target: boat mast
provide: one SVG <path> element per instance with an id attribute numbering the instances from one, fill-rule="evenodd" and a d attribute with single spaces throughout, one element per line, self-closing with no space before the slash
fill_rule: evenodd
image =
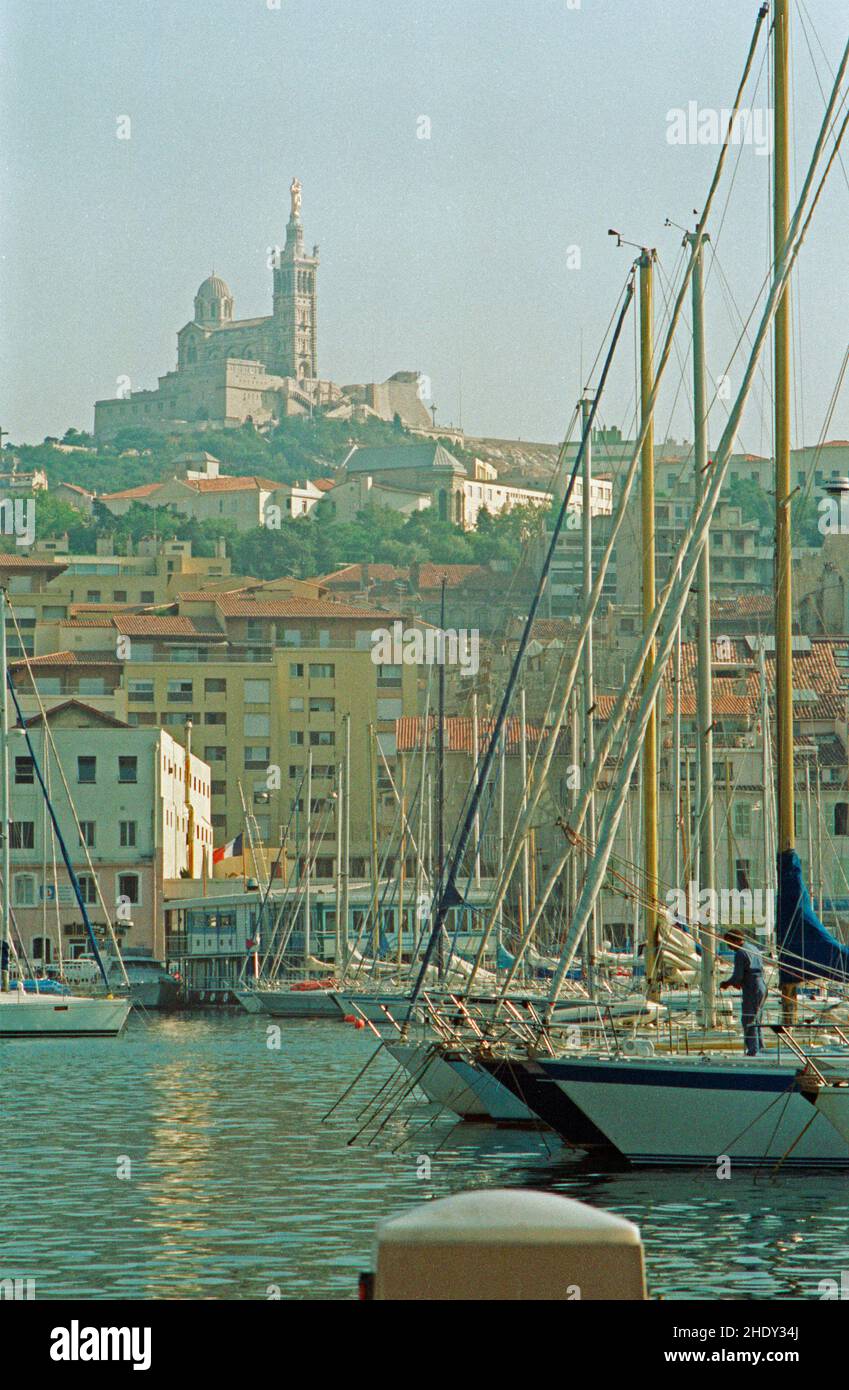
<path id="1" fill-rule="evenodd" d="M 581 400 L 581 412 L 583 443 L 582 490 L 583 592 L 584 604 L 589 605 L 592 589 L 592 445 L 590 424 L 591 400 L 585 392 Z M 593 628 L 591 620 L 587 630 L 583 654 L 584 736 L 584 756 L 583 777 L 587 786 L 592 788 L 592 770 L 595 754 L 593 725 L 594 689 Z M 598 923 L 597 908 L 595 904 L 587 928 L 587 987 L 591 995 L 595 984 L 595 967 L 598 951 Z M 593 854 L 596 841 L 596 810 L 594 790 L 591 790 L 587 815 L 587 835 Z"/>
<path id="2" fill-rule="evenodd" d="M 790 414 L 790 298 L 788 282 L 780 298 L 774 320 L 774 420 L 776 536 L 774 587 L 775 591 L 776 697 L 778 807 L 778 858 L 795 849 L 792 670 L 792 644 Z M 784 251 L 789 225 L 789 0 L 776 0 L 773 25 L 774 100 L 773 257 L 777 264 Z M 783 986 L 784 1023 L 795 1022 L 796 984 Z"/>
<path id="3" fill-rule="evenodd" d="M 653 351 L 653 277 L 654 251 L 643 248 L 639 260 L 641 431 L 645 431 L 641 455 L 641 491 L 642 603 L 644 628 L 649 629 L 656 598 L 654 449 L 654 424 L 649 405 L 654 387 Z M 649 715 L 643 746 L 644 871 L 646 906 L 646 975 L 649 999 L 659 998 L 659 982 L 655 978 L 658 940 L 658 920 L 657 903 L 659 888 L 657 796 L 657 706 L 656 701 Z M 643 687 L 650 681 L 654 664 L 654 643 L 643 668 Z"/>
<path id="4" fill-rule="evenodd" d="M 311 916 L 312 836 L 312 781 L 313 761 L 312 748 L 308 750 L 307 772 L 306 841 L 304 927 L 304 971 L 309 974 L 311 950 Z"/>
<path id="5" fill-rule="evenodd" d="M 437 879 L 439 886 L 439 901 L 436 919 L 438 977 L 441 983 L 444 968 L 443 929 L 445 914 L 445 746 L 445 708 L 446 690 L 445 667 L 446 578 L 443 574 L 441 581 L 440 606 L 440 629 L 442 645 L 438 676 L 437 784 Z"/>
<path id="6" fill-rule="evenodd" d="M 700 888 L 715 890 L 715 838 L 713 765 L 712 663 L 710 540 L 707 532 L 699 558 L 697 576 L 697 714 L 696 721 L 699 767 L 698 823 L 699 827 L 699 871 L 696 878 Z M 693 321 L 694 452 L 696 502 L 700 502 L 708 483 L 708 432 L 705 353 L 703 259 L 706 235 L 698 230 L 686 237 L 693 249 L 692 307 Z M 702 969 L 701 984 L 703 1021 L 707 1028 L 715 1027 L 715 922 L 702 937 Z"/>
<path id="7" fill-rule="evenodd" d="M 0 586 L 0 682 L 2 686 L 2 697 L 0 701 L 0 831 L 2 835 L 2 935 L 0 939 L 0 989 L 8 991 L 10 983 L 9 957 L 10 953 L 10 847 L 8 731 L 7 657 L 6 640 L 6 590 Z"/>
<path id="8" fill-rule="evenodd" d="M 337 914 L 339 918 L 342 966 L 347 968 L 349 936 L 350 853 L 351 762 L 351 717 L 349 712 L 344 715 L 345 730 L 343 775 L 344 795 L 344 813 L 341 832 L 343 836 L 342 865 L 341 904 Z"/>

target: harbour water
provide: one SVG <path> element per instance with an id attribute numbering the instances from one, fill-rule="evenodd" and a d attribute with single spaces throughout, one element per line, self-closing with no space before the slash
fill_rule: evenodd
<path id="1" fill-rule="evenodd" d="M 322 1117 L 375 1049 L 373 1034 L 326 1022 L 284 1022 L 269 1036 L 267 1020 L 241 1014 L 134 1016 L 118 1041 L 24 1042 L 3 1044 L 0 1161 L 4 1211 L 0 1276 L 33 1280 L 35 1298 L 355 1298 L 359 1271 L 371 1267 L 375 1222 L 415 1202 L 471 1187 L 521 1185 L 555 1190 L 629 1217 L 642 1227 L 651 1296 L 664 1298 L 819 1299 L 821 1282 L 849 1269 L 849 1189 L 843 1177 L 818 1174 L 741 1172 L 722 1182 L 713 1173 L 616 1171 L 562 1149 L 552 1135 L 455 1123 L 428 1105 L 404 1105 L 370 1145 L 366 1136 L 349 1145 L 360 1123 L 357 1116 L 389 1071 L 380 1059 L 353 1098 L 326 1123 Z"/>

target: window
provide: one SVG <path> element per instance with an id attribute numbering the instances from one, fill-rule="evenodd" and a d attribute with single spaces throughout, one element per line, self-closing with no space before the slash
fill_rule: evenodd
<path id="1" fill-rule="evenodd" d="M 97 900 L 97 892 L 94 877 L 89 874 L 79 874 L 77 877 L 81 896 L 83 901 L 86 905 L 95 904 Z"/>
<path id="2" fill-rule="evenodd" d="M 167 699 L 169 703 L 191 703 L 193 696 L 193 684 L 191 680 L 186 680 L 174 679 L 167 682 Z"/>
<path id="3" fill-rule="evenodd" d="M 393 721 L 402 717 L 402 700 L 399 698 L 378 698 L 377 703 L 377 717 L 378 721 Z"/>
<path id="4" fill-rule="evenodd" d="M 226 694 L 227 686 L 226 679 L 220 678 L 206 678 L 204 681 L 204 687 L 205 695 L 222 694 Z"/>
<path id="5" fill-rule="evenodd" d="M 290 697 L 288 705 L 289 711 L 293 713 L 303 713 L 305 707 L 303 697 Z"/>
<path id="6" fill-rule="evenodd" d="M 245 703 L 267 704 L 269 700 L 270 681 L 266 680 L 250 680 L 246 679 L 244 682 L 244 699 Z"/>
<path id="7" fill-rule="evenodd" d="M 119 766 L 119 783 L 136 783 L 138 779 L 137 772 L 137 757 L 130 755 L 120 755 L 118 760 Z"/>
<path id="8" fill-rule="evenodd" d="M 226 758 L 226 746 L 207 746 L 204 751 L 204 758 L 205 762 L 224 761 Z"/>
<path id="9" fill-rule="evenodd" d="M 87 590 L 86 595 L 86 603 L 100 603 L 101 599 L 101 591 L 92 589 L 93 590 Z"/>
<path id="10" fill-rule="evenodd" d="M 127 899 L 131 904 L 136 905 L 140 902 L 139 885 L 139 875 L 132 873 L 122 874 L 118 876 L 118 893 L 119 897 Z"/>
<path id="11" fill-rule="evenodd" d="M 96 832 L 95 821 L 80 821 L 80 843 L 91 849 L 95 846 Z"/>
<path id="12" fill-rule="evenodd" d="M 103 695 L 107 693 L 105 679 L 101 677 L 80 677 L 78 684 L 78 694 L 92 696 Z"/>
<path id="13" fill-rule="evenodd" d="M 153 701 L 154 697 L 154 684 L 153 680 L 141 680 L 137 679 L 128 681 L 128 699 L 136 701 Z"/>
<path id="14" fill-rule="evenodd" d="M 750 861 L 747 859 L 737 859 L 735 862 L 735 870 L 736 886 L 737 890 L 748 890 L 750 886 Z"/>
<path id="15" fill-rule="evenodd" d="M 836 803 L 834 809 L 834 835 L 843 836 L 849 835 L 849 803 Z"/>
<path id="16" fill-rule="evenodd" d="M 382 665 L 378 667 L 377 680 L 378 687 L 389 687 L 400 686 L 402 683 L 402 667 L 399 665 Z"/>
<path id="17" fill-rule="evenodd" d="M 13 897 L 15 904 L 22 907 L 35 905 L 36 895 L 36 885 L 35 876 L 31 874 L 18 874 L 13 877 L 12 882 Z"/>
<path id="18" fill-rule="evenodd" d="M 266 767 L 270 764 L 270 748 L 266 746 L 246 746 L 244 750 L 244 765 L 246 769 Z"/>
<path id="19" fill-rule="evenodd" d="M 734 823 L 735 833 L 741 837 L 747 837 L 751 835 L 752 831 L 752 809 L 749 803 L 738 802 L 734 808 Z"/>
<path id="20" fill-rule="evenodd" d="M 204 723 L 208 725 L 215 725 L 226 726 L 226 712 L 205 712 L 204 717 Z"/>
<path id="21" fill-rule="evenodd" d="M 113 602 L 122 602 L 122 603 L 127 601 L 127 591 L 125 590 L 117 589 L 113 591 Z"/>
<path id="22" fill-rule="evenodd" d="M 220 796 L 226 794 L 226 782 L 221 780 L 211 780 L 211 796 Z"/>
<path id="23" fill-rule="evenodd" d="M 316 697 L 310 697 L 309 708 L 310 713 L 334 713 L 335 709 L 335 700 L 332 698 Z"/>
<path id="24" fill-rule="evenodd" d="M 93 784 L 96 780 L 96 757 L 87 755 L 78 757 L 78 782 L 82 784 Z"/>
<path id="25" fill-rule="evenodd" d="M 310 663 L 309 668 L 309 673 L 310 679 L 335 679 L 335 665 L 328 663 Z"/>
<path id="26" fill-rule="evenodd" d="M 309 738 L 310 746 L 331 746 L 335 744 L 335 734 L 331 731 L 323 731 L 311 730 Z"/>
<path id="27" fill-rule="evenodd" d="M 17 785 L 34 784 L 34 767 L 32 759 L 28 756 L 16 756 L 15 761 L 15 765 L 14 780 Z"/>
<path id="28" fill-rule="evenodd" d="M 301 730 L 289 730 L 289 742 L 290 746 L 303 746 L 304 742 L 304 732 Z"/>
<path id="29" fill-rule="evenodd" d="M 137 823 L 134 821 L 125 821 L 123 820 L 119 822 L 120 841 L 120 846 L 124 848 L 136 847 L 136 831 Z"/>
<path id="30" fill-rule="evenodd" d="M 301 647 L 301 629 L 293 629 L 285 628 L 283 634 L 282 645 L 286 647 Z"/>
<path id="31" fill-rule="evenodd" d="M 140 593 L 140 602 L 143 604 L 151 604 L 155 602 L 155 596 L 154 591 L 142 590 Z"/>
<path id="32" fill-rule="evenodd" d="M 301 679 L 304 675 L 304 663 L 289 663 L 289 674 L 291 679 Z"/>
<path id="33" fill-rule="evenodd" d="M 257 736 L 269 736 L 270 730 L 270 725 L 269 716 L 264 714 L 244 714 L 244 727 L 243 732 L 246 737 Z"/>

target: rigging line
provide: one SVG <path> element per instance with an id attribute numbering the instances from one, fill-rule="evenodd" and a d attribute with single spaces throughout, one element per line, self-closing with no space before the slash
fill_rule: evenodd
<path id="1" fill-rule="evenodd" d="M 631 684 L 639 678 L 652 640 L 657 642 L 654 670 L 645 685 L 637 722 L 629 738 L 627 762 L 628 776 L 637 761 L 650 712 L 669 659 L 678 622 L 684 608 L 698 560 L 700 546 L 707 532 L 725 479 L 736 430 L 751 389 L 757 359 L 816 211 L 849 121 L 849 114 L 844 118 L 818 183 L 817 171 L 832 129 L 832 116 L 849 59 L 849 45 L 847 41 L 831 99 L 812 154 L 804 185 L 776 265 L 772 286 L 738 396 L 718 448 L 708 485 L 685 531 L 669 580 L 658 598 L 641 648 L 632 662 L 631 678 L 617 701 L 616 720 L 621 724 Z M 606 842 L 592 862 L 590 879 L 584 886 L 552 990 L 549 1013 L 554 1006 L 563 979 L 581 939 L 594 904 L 595 884 L 600 881 L 622 810 L 621 796 L 602 823 Z M 585 792 L 577 819 L 579 826 L 586 814 L 588 799 Z M 554 876 L 550 874 L 543 889 L 543 899 L 551 891 Z"/>
<path id="2" fill-rule="evenodd" d="M 751 341 L 749 326 L 756 311 L 757 299 L 745 320 L 739 307 L 730 282 L 725 272 L 715 247 L 711 244 L 712 259 L 719 277 L 720 288 L 732 331 L 737 332 L 737 326 L 728 306 L 732 306 L 736 314 L 741 330 L 736 346 L 728 365 L 732 364 L 744 340 L 750 345 Z M 758 362 L 758 368 L 768 400 L 772 403 L 772 392 L 771 383 L 762 362 Z M 763 425 L 764 413 L 763 399 L 760 405 L 761 420 Z M 762 289 L 766 287 L 768 280 L 768 275 L 762 283 Z M 719 398 L 715 393 L 714 400 Z"/>
<path id="3" fill-rule="evenodd" d="M 695 266 L 696 256 L 691 253 L 679 292 L 672 319 L 655 373 L 654 382 L 632 455 L 602 559 L 593 582 L 591 595 L 583 610 L 576 654 L 567 679 L 557 723 L 558 729 L 570 696 L 582 648 L 601 594 L 612 552 L 624 517 L 644 442 L 649 430 L 670 353 L 675 330 Z M 735 117 L 750 74 L 760 32 L 767 13 L 766 5 L 760 7 L 725 135 L 717 160 L 697 229 L 697 241 L 708 222 L 716 193 L 726 162 Z M 516 830 L 527 818 L 523 815 L 514 830 L 510 851 L 511 873 L 517 862 L 521 837 L 517 840 Z M 497 899 L 486 929 L 482 946 L 493 928 L 499 903 Z M 591 429 L 601 392 L 599 387 L 592 409 L 589 424 Z M 546 775 L 554 755 L 554 748 L 550 744 L 546 757 Z M 480 951 L 471 975 L 473 980 L 482 956 Z M 530 617 L 524 634 L 526 638 L 532 621 Z M 518 958 L 513 970 L 518 968 Z"/>
<path id="4" fill-rule="evenodd" d="M 44 732 L 45 746 L 49 743 L 59 772 L 88 869 L 93 880 L 98 899 L 106 920 L 107 929 L 118 960 L 124 985 L 129 983 L 120 948 L 111 919 L 89 851 L 64 770 L 47 717 L 46 711 L 32 671 L 31 661 L 19 625 L 13 604 L 7 594 L 7 605 L 23 655 L 23 659 L 37 703 Z M 37 767 L 27 724 L 24 719 L 15 691 L 11 667 L 7 673 L 7 683 L 12 695 L 36 769 Z M 46 799 L 51 818 L 67 868 L 69 863 L 65 845 L 51 801 Z M 81 893 L 75 872 L 69 870 L 76 895 L 80 901 Z M 87 914 L 83 909 L 83 916 L 92 944 L 94 939 Z M 106 981 L 105 968 L 95 945 L 95 956 Z M 47 797 L 46 786 L 38 773 L 43 794 Z"/>
<path id="5" fill-rule="evenodd" d="M 833 70 L 827 53 L 820 39 L 815 26 L 808 12 L 803 0 L 798 0 L 798 6 L 800 21 L 800 25 L 811 60 L 812 66 L 824 105 L 827 100 L 825 90 L 820 79 L 819 72 L 811 47 L 807 29 L 809 25 L 820 48 L 829 74 L 833 79 Z M 842 152 L 839 156 L 840 165 L 848 190 L 849 188 L 849 178 Z"/>
<path id="6" fill-rule="evenodd" d="M 728 213 L 734 188 L 741 163 L 744 146 L 741 141 L 738 148 L 738 152 L 724 204 L 720 217 L 719 225 L 714 239 L 717 245 L 721 238 Z M 768 61 L 769 49 L 768 43 L 765 48 L 754 84 L 753 99 L 757 98 L 764 72 L 765 65 L 769 74 L 770 66 Z M 705 287 L 707 288 L 710 273 L 709 268 L 705 278 Z M 772 109 L 769 99 L 767 105 L 768 110 Z"/>
<path id="7" fill-rule="evenodd" d="M 681 347 L 676 338 L 674 345 L 679 365 L 679 377 L 668 418 L 664 439 L 669 439 L 678 402 L 683 387 L 692 417 L 692 395 L 688 369 L 692 350 L 692 338 L 688 336 L 686 350 L 682 356 Z M 674 282 L 677 275 L 679 262 L 682 269 L 687 252 L 682 247 L 671 281 L 667 276 L 658 254 L 656 259 L 664 307 L 674 299 Z M 686 326 L 686 316 L 684 320 Z"/>

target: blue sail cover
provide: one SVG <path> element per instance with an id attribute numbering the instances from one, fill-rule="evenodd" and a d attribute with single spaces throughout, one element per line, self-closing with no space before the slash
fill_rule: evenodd
<path id="1" fill-rule="evenodd" d="M 849 981 L 849 946 L 842 945 L 827 931 L 814 912 L 809 894 L 803 879 L 800 860 L 795 850 L 786 850 L 778 855 L 778 902 L 776 932 L 779 960 L 780 983 L 790 983 L 812 978 L 825 978 L 844 982 Z"/>

